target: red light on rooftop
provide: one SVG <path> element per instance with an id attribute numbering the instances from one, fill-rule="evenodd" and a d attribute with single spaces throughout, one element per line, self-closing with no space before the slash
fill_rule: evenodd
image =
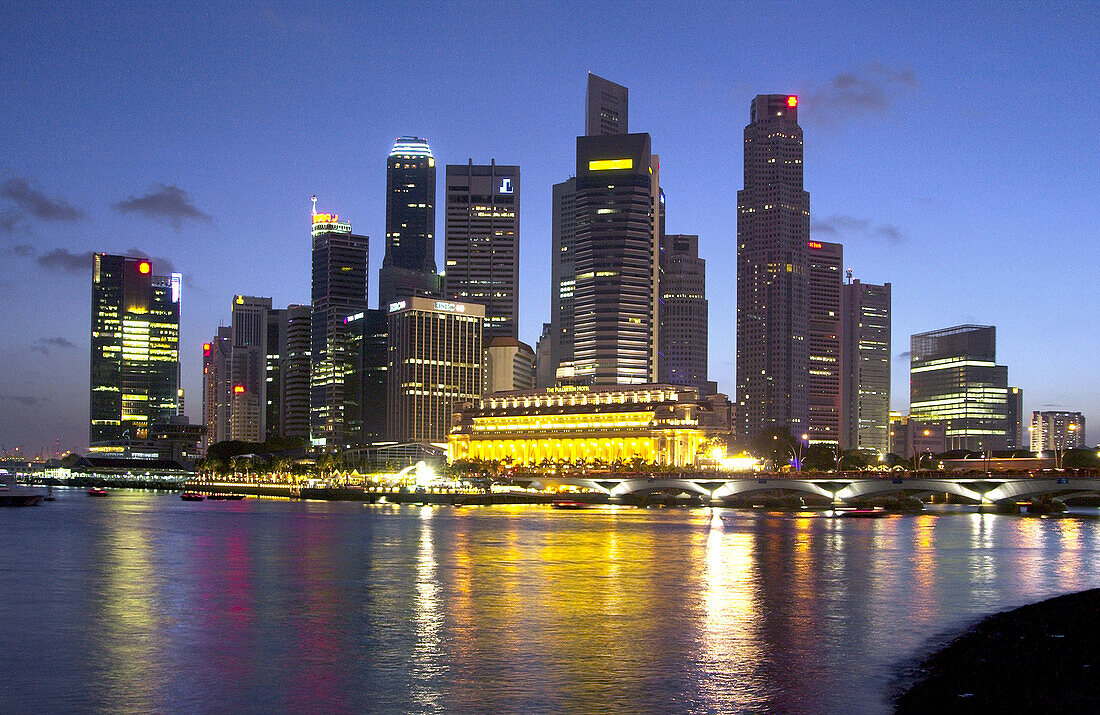
<path id="1" fill-rule="evenodd" d="M 203 348 L 203 353 L 204 357 L 209 356 L 212 348 L 212 345 L 209 343 L 204 343 Z"/>
<path id="2" fill-rule="evenodd" d="M 245 391 L 245 387 L 242 385 L 236 385 L 233 389 L 235 394 L 243 394 Z"/>
<path id="3" fill-rule="evenodd" d="M 787 106 L 793 108 L 797 106 L 798 102 L 798 96 L 789 96 L 787 99 Z"/>
<path id="4" fill-rule="evenodd" d="M 141 274 L 149 274 L 151 271 L 151 264 L 147 261 L 143 261 L 138 264 L 138 269 Z"/>

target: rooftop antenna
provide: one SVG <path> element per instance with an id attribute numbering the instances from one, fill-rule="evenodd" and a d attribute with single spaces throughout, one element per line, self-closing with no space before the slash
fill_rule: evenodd
<path id="1" fill-rule="evenodd" d="M 846 274 L 846 278 L 848 283 L 851 284 L 852 280 L 853 273 L 852 269 L 846 269 L 845 274 Z"/>
<path id="2" fill-rule="evenodd" d="M 318 196 L 314 195 L 311 197 L 312 205 L 312 216 L 316 216 L 317 215 L 316 206 L 317 201 L 317 197 Z"/>

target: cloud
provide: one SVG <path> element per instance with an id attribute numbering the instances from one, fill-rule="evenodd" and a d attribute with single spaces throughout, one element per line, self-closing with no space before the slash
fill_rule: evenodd
<path id="1" fill-rule="evenodd" d="M 5 249 L 4 253 L 14 255 L 18 257 L 24 258 L 32 256 L 35 254 L 35 250 L 33 246 L 26 244 L 18 244 Z"/>
<path id="2" fill-rule="evenodd" d="M 84 212 L 71 204 L 63 198 L 51 198 L 41 191 L 32 187 L 26 179 L 19 177 L 14 177 L 4 181 L 0 188 L 0 196 L 13 202 L 24 213 L 45 221 L 75 221 L 84 217 Z"/>
<path id="3" fill-rule="evenodd" d="M 50 355 L 50 348 L 59 348 L 66 349 L 75 347 L 75 344 L 63 337 L 52 337 L 48 338 L 39 338 L 30 348 L 30 350 L 44 355 Z"/>
<path id="4" fill-rule="evenodd" d="M 24 228 L 23 216 L 19 211 L 12 209 L 6 209 L 0 212 L 0 233 L 7 234 L 13 233 L 18 229 Z"/>
<path id="5" fill-rule="evenodd" d="M 21 395 L 0 394 L 0 402 L 14 402 L 22 406 L 29 407 L 39 404 L 45 401 L 43 398 Z"/>
<path id="6" fill-rule="evenodd" d="M 165 219 L 178 229 L 183 220 L 199 220 L 211 222 L 212 218 L 194 205 L 190 196 L 187 192 L 175 185 L 155 184 L 142 196 L 128 198 L 115 203 L 113 207 L 121 213 L 138 213 L 157 220 Z"/>
<path id="7" fill-rule="evenodd" d="M 809 122 L 831 127 L 838 127 L 864 116 L 885 114 L 895 105 L 899 95 L 918 87 L 919 83 L 911 68 L 893 69 L 877 63 L 871 63 L 856 71 L 840 73 L 823 85 L 812 88 L 800 96 L 800 107 L 806 110 L 800 115 Z"/>
<path id="8" fill-rule="evenodd" d="M 811 233 L 818 235 L 825 234 L 830 236 L 853 235 L 876 239 L 882 239 L 892 243 L 900 243 L 906 241 L 907 237 L 901 229 L 891 224 L 874 225 L 868 220 L 845 215 L 833 215 L 825 218 L 812 220 L 810 227 Z"/>
<path id="9" fill-rule="evenodd" d="M 92 259 L 94 252 L 75 253 L 59 248 L 38 256 L 36 260 L 39 266 L 51 270 L 57 270 L 77 274 L 90 272 L 92 267 Z"/>

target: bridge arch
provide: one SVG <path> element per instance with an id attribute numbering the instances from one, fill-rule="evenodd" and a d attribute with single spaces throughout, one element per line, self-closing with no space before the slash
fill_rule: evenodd
<path id="1" fill-rule="evenodd" d="M 710 499 L 712 495 L 712 491 L 689 479 L 629 479 L 621 482 L 610 491 L 611 497 L 617 497 L 654 491 L 669 490 L 675 490 L 695 493 Z"/>
<path id="2" fill-rule="evenodd" d="M 949 493 L 976 502 L 980 503 L 983 497 L 980 493 L 959 482 L 948 480 L 882 478 L 884 479 L 864 479 L 853 482 L 836 493 L 836 499 L 843 501 L 862 501 L 876 497 L 907 493 Z"/>
<path id="3" fill-rule="evenodd" d="M 988 500 L 995 503 L 1035 497 L 1065 495 L 1084 495 L 1100 491 L 1100 479 L 1056 478 L 1026 478 L 1006 481 L 985 495 Z"/>
<path id="4" fill-rule="evenodd" d="M 713 493 L 714 498 L 721 498 L 729 496 L 744 496 L 767 491 L 781 491 L 800 492 L 833 500 L 834 496 L 832 492 L 813 482 L 806 480 L 778 479 L 739 479 L 726 482 Z"/>

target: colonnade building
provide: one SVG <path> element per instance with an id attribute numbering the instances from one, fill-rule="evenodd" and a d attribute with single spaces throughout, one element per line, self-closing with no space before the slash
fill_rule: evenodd
<path id="1" fill-rule="evenodd" d="M 701 400 L 696 388 L 667 384 L 655 383 L 631 386 L 604 386 L 572 385 L 489 395 L 465 404 L 453 413 L 448 445 L 448 461 L 473 459 L 510 460 L 515 464 L 539 465 L 545 462 L 596 463 L 629 462 L 636 459 L 667 467 L 689 467 L 705 456 L 712 436 L 728 432 L 728 417 L 716 412 L 709 401 Z"/>

